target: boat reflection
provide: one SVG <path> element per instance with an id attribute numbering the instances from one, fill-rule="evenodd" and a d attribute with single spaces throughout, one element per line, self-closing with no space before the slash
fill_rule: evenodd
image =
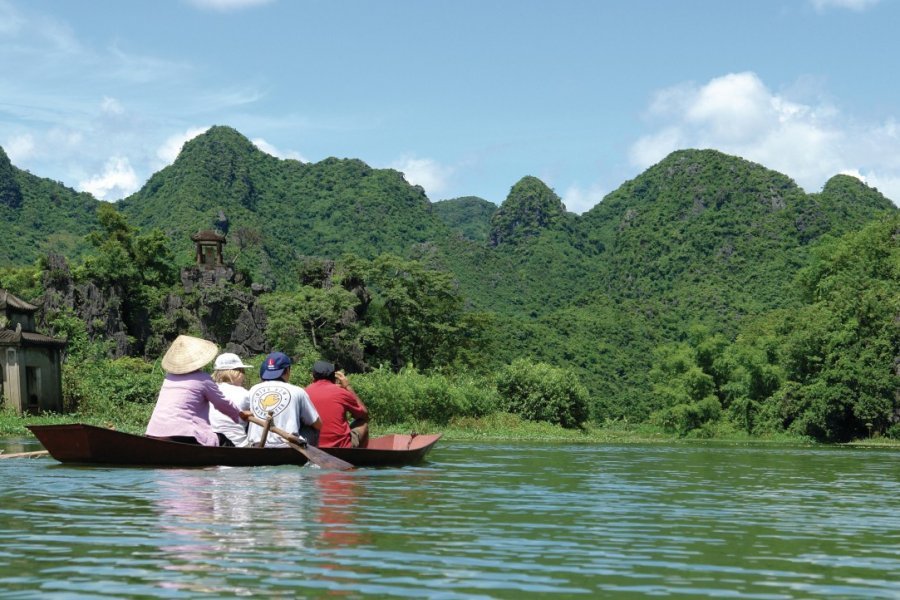
<path id="1" fill-rule="evenodd" d="M 278 467 L 251 469 L 219 467 L 199 470 L 161 470 L 155 482 L 157 486 L 156 504 L 162 538 L 159 548 L 167 557 L 162 568 L 173 576 L 159 583 L 162 588 L 207 593 L 211 591 L 232 594 L 250 592 L 225 583 L 225 576 L 232 575 L 244 578 L 257 569 L 259 556 L 277 556 L 285 553 L 292 554 L 310 544 L 311 527 L 316 521 L 316 511 L 310 491 L 311 482 L 303 469 Z M 222 556 L 231 556 L 227 566 L 222 563 Z M 213 576 L 204 582 L 202 574 Z"/>
<path id="2" fill-rule="evenodd" d="M 359 499 L 361 488 L 357 474 L 345 472 L 323 472 L 315 479 L 320 498 L 318 516 L 322 527 L 319 540 L 323 547 L 336 547 L 357 546 L 370 542 L 371 535 L 361 531 L 357 524 Z"/>

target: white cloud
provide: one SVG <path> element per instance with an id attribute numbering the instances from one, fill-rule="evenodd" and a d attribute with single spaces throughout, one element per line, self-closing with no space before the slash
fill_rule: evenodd
<path id="1" fill-rule="evenodd" d="M 388 167 L 402 172 L 407 182 L 423 187 L 430 198 L 434 198 L 446 189 L 449 177 L 453 174 L 453 168 L 441 165 L 432 159 L 409 156 L 403 156 Z"/>
<path id="2" fill-rule="evenodd" d="M 648 117 L 656 129 L 635 141 L 629 151 L 631 163 L 643 170 L 675 150 L 686 148 L 712 148 L 751 160 L 789 175 L 808 191 L 818 191 L 831 176 L 843 172 L 857 173 L 895 201 L 900 201 L 900 127 L 894 119 L 879 123 L 864 122 L 843 114 L 835 107 L 824 101 L 798 102 L 768 89 L 755 73 L 746 72 L 723 75 L 702 85 L 684 84 L 658 92 L 649 104 Z"/>
<path id="3" fill-rule="evenodd" d="M 118 200 L 136 191 L 139 187 L 138 177 L 126 157 L 114 156 L 107 161 L 101 174 L 95 176 L 78 184 L 78 189 L 92 194 L 97 198 L 106 200 L 113 199 Z"/>
<path id="4" fill-rule="evenodd" d="M 10 137 L 3 146 L 10 160 L 14 164 L 20 164 L 34 156 L 36 147 L 33 135 L 28 133 Z"/>
<path id="5" fill-rule="evenodd" d="M 186 142 L 206 132 L 210 128 L 208 127 L 198 127 L 190 128 L 184 132 L 175 134 L 169 137 L 156 151 L 156 155 L 160 162 L 159 168 L 170 165 L 175 161 L 183 146 Z"/>
<path id="6" fill-rule="evenodd" d="M 212 10 L 222 12 L 234 11 L 261 6 L 271 3 L 274 0 L 188 0 L 188 3 L 198 8 L 206 10 Z"/>
<path id="7" fill-rule="evenodd" d="M 280 150 L 262 138 L 256 138 L 251 140 L 254 145 L 260 150 L 275 157 L 285 159 L 294 159 L 305 163 L 309 161 L 296 151 L 289 151 L 285 152 Z"/>
<path id="8" fill-rule="evenodd" d="M 839 9 L 847 9 L 857 11 L 864 11 L 878 4 L 881 0 L 809 0 L 817 11 L 822 12 L 832 8 Z"/>
<path id="9" fill-rule="evenodd" d="M 101 102 L 101 112 L 107 115 L 118 116 L 124 114 L 125 111 L 123 106 L 117 99 L 104 96 Z"/>
<path id="10" fill-rule="evenodd" d="M 563 201 L 566 207 L 569 211 L 581 214 L 588 210 L 600 202 L 607 193 L 601 185 L 596 183 L 586 188 L 583 188 L 577 185 L 572 185 L 567 189 L 563 195 Z"/>

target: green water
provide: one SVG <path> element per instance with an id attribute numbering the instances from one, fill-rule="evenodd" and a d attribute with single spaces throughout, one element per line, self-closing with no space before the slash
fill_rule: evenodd
<path id="1" fill-rule="evenodd" d="M 122 469 L 62 466 L 51 459 L 0 459 L 0 595 L 4 598 L 90 598 L 365 597 L 454 598 L 589 597 L 900 598 L 900 453 L 892 450 L 702 446 L 604 446 L 454 443 L 442 441 L 422 467 L 334 473 L 306 467 L 175 469 Z"/>

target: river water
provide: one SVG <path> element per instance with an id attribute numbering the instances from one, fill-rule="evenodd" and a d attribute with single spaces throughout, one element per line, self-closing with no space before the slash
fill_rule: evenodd
<path id="1" fill-rule="evenodd" d="M 0 598 L 127 598 L 330 597 L 459 598 L 586 597 L 900 598 L 900 453 L 894 450 L 678 445 L 595 445 L 449 442 L 441 440 L 424 465 L 399 469 L 366 469 L 339 473 L 304 467 L 174 469 L 77 467 L 60 465 L 50 458 L 0 460 Z"/>

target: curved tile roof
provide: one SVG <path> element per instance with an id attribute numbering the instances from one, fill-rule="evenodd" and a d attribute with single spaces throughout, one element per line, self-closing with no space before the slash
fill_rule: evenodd
<path id="1" fill-rule="evenodd" d="M 8 307 L 21 311 L 28 312 L 35 312 L 39 308 L 23 300 L 3 289 L 0 289 L 0 310 L 4 310 Z"/>

